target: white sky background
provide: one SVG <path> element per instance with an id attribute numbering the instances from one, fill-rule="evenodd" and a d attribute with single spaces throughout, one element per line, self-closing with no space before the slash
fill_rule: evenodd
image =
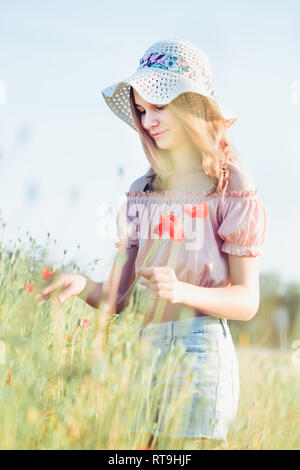
<path id="1" fill-rule="evenodd" d="M 100 90 L 130 75 L 135 71 L 144 52 L 154 41 L 176 38 L 187 39 L 200 47 L 209 57 L 212 67 L 212 83 L 218 100 L 238 115 L 238 121 L 229 131 L 229 135 L 238 152 L 243 165 L 254 180 L 269 217 L 269 230 L 261 263 L 262 271 L 276 270 L 286 280 L 300 280 L 298 245 L 300 237 L 299 207 L 300 65 L 300 1 L 248 0 L 177 1 L 171 0 L 145 2 L 116 0 L 112 2 L 88 0 L 32 1 L 0 0 L 0 204 L 7 227 L 2 236 L 4 240 L 17 237 L 29 230 L 33 237 L 43 241 L 49 231 L 58 242 L 58 248 L 52 252 L 60 262 L 63 258 L 63 251 L 67 248 L 69 256 L 79 252 L 82 267 L 100 257 L 93 279 L 101 281 L 107 276 L 115 253 L 114 239 L 100 240 L 97 234 L 97 207 L 104 203 L 118 205 L 119 197 L 127 191 L 131 183 L 148 169 L 148 163 L 136 132 L 112 113 L 102 98 Z M 124 166 L 124 176 L 117 174 L 120 166 Z M 111 221 L 115 230 L 115 217 Z"/>

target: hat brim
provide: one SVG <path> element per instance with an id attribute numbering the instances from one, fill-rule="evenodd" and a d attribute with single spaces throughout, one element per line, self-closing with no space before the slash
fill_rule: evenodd
<path id="1" fill-rule="evenodd" d="M 227 127 L 229 127 L 236 122 L 237 116 L 218 102 L 206 86 L 184 75 L 167 71 L 163 69 L 151 67 L 137 70 L 134 74 L 100 91 L 106 102 L 112 111 L 120 118 L 137 131 L 131 112 L 130 103 L 130 88 L 133 87 L 143 99 L 153 104 L 164 105 L 169 103 L 183 93 L 190 92 L 204 96 L 208 98 L 217 114 L 224 120 Z M 166 72 L 168 77 L 166 86 Z"/>

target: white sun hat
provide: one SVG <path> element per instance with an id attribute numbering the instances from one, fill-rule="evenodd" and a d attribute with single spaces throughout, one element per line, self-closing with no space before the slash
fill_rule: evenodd
<path id="1" fill-rule="evenodd" d="M 100 91 L 110 109 L 120 118 L 137 131 L 132 115 L 130 105 L 130 88 L 133 87 L 143 99 L 152 104 L 166 105 L 183 93 L 190 92 L 202 95 L 208 98 L 214 113 L 226 122 L 228 128 L 237 120 L 237 116 L 223 106 L 217 101 L 215 93 L 211 85 L 211 67 L 209 59 L 203 51 L 189 41 L 180 39 L 170 39 L 156 42 L 148 48 L 139 62 L 139 66 L 134 74 Z"/>

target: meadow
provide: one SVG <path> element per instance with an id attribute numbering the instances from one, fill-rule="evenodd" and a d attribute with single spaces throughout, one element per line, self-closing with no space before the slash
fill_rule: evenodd
<path id="1" fill-rule="evenodd" d="M 150 376 L 156 358 L 149 354 L 146 346 L 139 347 L 135 338 L 141 320 L 132 303 L 119 315 L 106 316 L 105 304 L 98 310 L 92 308 L 76 297 L 72 297 L 61 306 L 54 297 L 39 307 L 34 299 L 36 293 L 63 272 L 80 272 L 79 265 L 48 266 L 45 260 L 46 248 L 41 247 L 28 235 L 28 241 L 18 240 L 11 249 L 0 245 L 0 449 L 109 449 L 113 450 L 130 449 L 147 449 L 148 431 L 153 419 L 157 397 L 164 392 L 163 385 L 158 381 L 150 398 Z M 293 351 L 236 345 L 240 368 L 240 396 L 238 414 L 229 432 L 227 449 L 300 449 L 300 360 L 292 361 Z M 168 425 L 172 428 L 178 425 L 184 390 L 167 406 L 170 411 Z M 159 449 L 183 449 L 192 448 L 183 440 L 176 443 L 159 439 L 157 445 Z M 130 430 L 131 426 L 139 416 L 142 409 L 147 411 L 133 434 Z M 171 373 L 174 366 L 167 357 L 163 374 Z"/>

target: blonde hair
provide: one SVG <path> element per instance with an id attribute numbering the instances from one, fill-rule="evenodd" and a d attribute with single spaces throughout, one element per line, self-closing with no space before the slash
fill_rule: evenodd
<path id="1" fill-rule="evenodd" d="M 168 104 L 171 110 L 178 118 L 185 129 L 190 139 L 199 151 L 200 160 L 204 173 L 214 181 L 214 186 L 208 195 L 210 195 L 217 191 L 222 191 L 222 202 L 223 202 L 229 179 L 229 174 L 227 162 L 239 161 L 235 147 L 230 142 L 227 135 L 227 127 L 216 106 L 214 106 L 209 98 L 192 92 L 187 92 L 180 95 Z M 136 107 L 132 86 L 130 92 L 130 103 L 132 115 L 136 126 L 139 132 L 140 138 L 147 158 L 155 173 L 152 180 L 152 186 L 153 190 L 160 190 L 168 188 L 168 178 L 174 174 L 174 170 L 169 149 L 160 149 L 154 140 L 142 126 L 139 113 Z"/>

